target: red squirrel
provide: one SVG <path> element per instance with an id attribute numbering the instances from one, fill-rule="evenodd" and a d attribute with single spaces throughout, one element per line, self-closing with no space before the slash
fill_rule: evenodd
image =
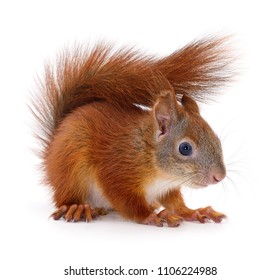
<path id="1" fill-rule="evenodd" d="M 142 224 L 161 226 L 165 223 L 171 227 L 176 227 L 183 221 L 198 221 L 202 223 L 209 221 L 220 222 L 227 216 L 213 210 L 210 206 L 193 210 L 186 206 L 181 191 L 183 184 L 196 189 L 221 182 L 227 175 L 220 141 L 206 121 L 201 117 L 197 101 L 207 101 L 212 98 L 216 89 L 230 80 L 232 75 L 229 68 L 232 58 L 228 55 L 227 38 L 213 38 L 208 37 L 193 42 L 165 57 L 148 56 L 129 48 L 124 48 L 117 51 L 104 43 L 98 44 L 91 49 L 79 46 L 63 52 L 55 66 L 47 65 L 45 71 L 45 77 L 40 86 L 40 94 L 33 97 L 32 110 L 38 122 L 39 128 L 37 134 L 42 146 L 40 153 L 44 175 L 44 182 L 51 187 L 56 210 L 51 216 L 56 220 L 64 217 L 66 221 L 90 221 L 110 210 L 115 210 L 126 218 Z"/>

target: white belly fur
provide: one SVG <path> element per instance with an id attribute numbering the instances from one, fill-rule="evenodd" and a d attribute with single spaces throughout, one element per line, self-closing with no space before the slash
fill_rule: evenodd
<path id="1" fill-rule="evenodd" d="M 90 186 L 90 193 L 89 202 L 93 208 L 99 208 L 112 209 L 112 205 L 110 203 L 103 194 L 101 189 L 95 183 L 91 183 Z"/>

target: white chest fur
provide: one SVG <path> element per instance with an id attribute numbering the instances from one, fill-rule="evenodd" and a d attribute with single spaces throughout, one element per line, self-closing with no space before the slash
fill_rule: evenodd
<path id="1" fill-rule="evenodd" d="M 178 187 L 180 184 L 181 183 L 173 179 L 155 179 L 155 180 L 150 183 L 150 184 L 146 186 L 146 199 L 148 203 L 152 203 L 156 201 L 158 199 L 163 196 L 171 190 Z"/>

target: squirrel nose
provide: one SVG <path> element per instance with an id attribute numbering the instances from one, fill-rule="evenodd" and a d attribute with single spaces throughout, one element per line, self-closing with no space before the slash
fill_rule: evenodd
<path id="1" fill-rule="evenodd" d="M 216 184 L 223 180 L 224 179 L 226 175 L 226 171 L 223 169 L 219 170 L 215 170 L 211 172 L 213 173 L 210 174 L 210 184 Z"/>
<path id="2" fill-rule="evenodd" d="M 213 181 L 214 183 L 218 183 L 225 177 L 223 177 L 219 175 L 214 175 L 213 177 Z"/>

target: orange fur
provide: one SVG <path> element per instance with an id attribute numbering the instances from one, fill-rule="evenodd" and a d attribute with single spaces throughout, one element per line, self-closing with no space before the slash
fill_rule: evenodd
<path id="1" fill-rule="evenodd" d="M 185 205 L 177 184 L 186 183 L 196 186 L 215 183 L 224 177 L 225 173 L 220 142 L 209 126 L 200 115 L 196 100 L 206 100 L 210 98 L 206 91 L 212 91 L 232 77 L 226 70 L 230 60 L 224 49 L 225 39 L 208 39 L 190 44 L 166 58 L 159 58 L 141 55 L 132 50 L 126 49 L 116 52 L 106 45 L 99 44 L 92 51 L 77 47 L 72 53 L 66 52 L 62 55 L 56 68 L 46 67 L 45 83 L 41 83 L 42 95 L 33 99 L 33 111 L 41 128 L 37 137 L 41 140 L 43 164 L 46 183 L 52 187 L 54 203 L 58 209 L 52 216 L 56 219 L 64 215 L 68 221 L 72 220 L 77 221 L 83 217 L 88 221 L 96 216 L 96 211 L 88 209 L 100 207 L 112 208 L 127 218 L 142 223 L 161 225 L 164 218 L 171 227 L 179 225 L 181 217 L 186 220 L 195 219 L 203 222 L 205 217 L 218 219 L 219 215 L 209 210 L 190 210 Z M 183 156 L 178 151 L 178 145 L 185 140 L 193 146 L 194 154 L 189 157 Z M 159 202 L 167 209 L 158 216 L 154 215 L 155 205 Z M 183 95 L 180 106 L 176 100 L 176 94 Z M 135 104 L 153 107 L 149 110 L 144 110 Z"/>

